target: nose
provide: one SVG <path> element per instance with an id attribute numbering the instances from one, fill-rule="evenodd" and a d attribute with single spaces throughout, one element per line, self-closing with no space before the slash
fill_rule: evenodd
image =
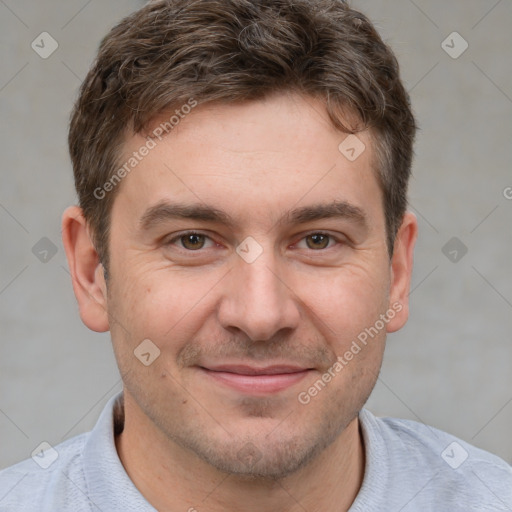
<path id="1" fill-rule="evenodd" d="M 226 287 L 218 311 L 218 317 L 221 324 L 224 328 L 231 331 L 236 330 L 243 331 L 252 341 L 264 341 L 270 339 L 281 331 L 294 329 L 298 327 L 300 319 L 300 309 L 296 294 L 286 279 L 287 273 L 283 273 L 283 265 L 277 262 L 275 256 L 268 251 L 263 253 L 254 262 L 250 263 L 237 256 L 233 269 L 227 277 Z"/>

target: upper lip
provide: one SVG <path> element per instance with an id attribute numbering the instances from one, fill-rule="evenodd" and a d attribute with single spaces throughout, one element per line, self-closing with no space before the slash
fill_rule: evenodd
<path id="1" fill-rule="evenodd" d="M 292 373 L 297 373 L 311 369 L 312 368 L 301 367 L 294 365 L 273 365 L 262 367 L 258 367 L 236 364 L 238 365 L 223 365 L 207 366 L 209 367 L 202 366 L 202 368 L 212 371 L 233 373 L 243 375 L 272 375 Z"/>

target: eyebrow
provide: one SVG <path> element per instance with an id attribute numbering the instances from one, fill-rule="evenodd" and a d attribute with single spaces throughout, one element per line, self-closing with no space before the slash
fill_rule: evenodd
<path id="1" fill-rule="evenodd" d="M 235 223 L 232 217 L 223 211 L 209 205 L 172 203 L 163 201 L 148 208 L 140 218 L 139 225 L 142 230 L 148 230 L 162 223 L 177 219 L 184 219 L 217 223 L 221 223 L 229 227 L 233 227 Z M 338 200 L 327 204 L 319 204 L 295 208 L 286 213 L 277 221 L 277 225 L 296 224 L 301 224 L 329 218 L 339 218 L 349 220 L 366 229 L 368 225 L 367 216 L 361 208 L 345 201 Z"/>
<path id="2" fill-rule="evenodd" d="M 327 204 L 318 204 L 294 209 L 284 215 L 278 222 L 278 224 L 298 224 L 331 218 L 339 218 L 349 220 L 357 224 L 361 227 L 366 229 L 368 226 L 367 216 L 361 208 L 346 201 L 341 201 L 337 200 Z"/>
<path id="3" fill-rule="evenodd" d="M 159 224 L 163 223 L 170 220 L 179 219 L 186 219 L 211 222 L 223 223 L 229 226 L 233 225 L 231 217 L 221 210 L 207 205 L 160 202 L 146 210 L 140 219 L 139 224 L 142 230 L 148 230 Z"/>

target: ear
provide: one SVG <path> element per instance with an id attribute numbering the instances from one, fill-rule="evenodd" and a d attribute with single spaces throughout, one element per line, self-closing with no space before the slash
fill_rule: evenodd
<path id="1" fill-rule="evenodd" d="M 90 329 L 97 332 L 104 332 L 109 330 L 106 285 L 103 268 L 91 240 L 87 223 L 83 215 L 82 209 L 77 206 L 71 206 L 66 209 L 62 217 L 62 230 L 63 242 L 71 275 L 74 292 L 79 306 L 80 316 L 84 324 Z"/>
<path id="2" fill-rule="evenodd" d="M 409 294 L 413 264 L 413 254 L 418 232 L 418 226 L 416 216 L 411 212 L 406 212 L 401 225 L 396 235 L 393 254 L 391 261 L 391 279 L 389 301 L 389 308 L 396 312 L 395 316 L 391 319 L 387 325 L 387 332 L 394 332 L 402 328 L 407 321 L 409 313 Z"/>

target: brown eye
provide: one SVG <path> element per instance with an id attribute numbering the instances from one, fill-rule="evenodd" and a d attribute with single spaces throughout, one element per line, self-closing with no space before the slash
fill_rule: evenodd
<path id="1" fill-rule="evenodd" d="M 184 235 L 179 238 L 184 248 L 191 250 L 197 250 L 203 248 L 205 241 L 205 235 L 192 233 L 190 234 Z"/>
<path id="2" fill-rule="evenodd" d="M 317 249 L 325 249 L 329 244 L 329 235 L 319 233 L 314 234 L 306 236 L 306 243 L 309 248 L 314 250 Z"/>

